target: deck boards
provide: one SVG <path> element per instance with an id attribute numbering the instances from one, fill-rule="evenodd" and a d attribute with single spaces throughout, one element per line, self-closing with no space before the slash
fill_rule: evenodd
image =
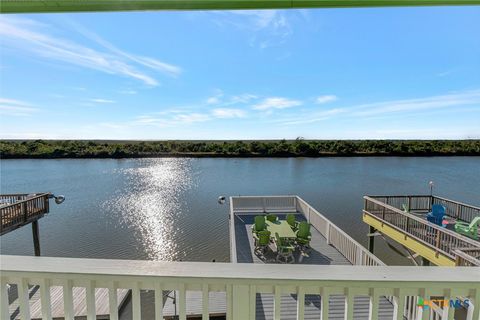
<path id="1" fill-rule="evenodd" d="M 267 259 L 266 260 L 254 254 L 254 246 L 251 228 L 255 215 L 235 215 L 235 230 L 237 257 L 237 262 L 242 263 L 276 263 L 274 254 L 271 250 L 266 255 Z M 311 246 L 312 250 L 308 254 L 301 259 L 299 251 L 294 253 L 296 264 L 334 265 L 350 265 L 351 263 L 339 252 L 332 246 L 327 243 L 325 238 L 321 235 L 319 231 L 312 227 L 311 230 L 312 235 Z M 301 215 L 297 215 L 297 221 L 301 221 L 306 219 Z M 279 216 L 279 218 L 284 219 L 284 216 Z"/>

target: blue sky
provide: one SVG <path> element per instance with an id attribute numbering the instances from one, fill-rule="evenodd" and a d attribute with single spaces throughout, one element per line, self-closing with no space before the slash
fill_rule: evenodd
<path id="1" fill-rule="evenodd" d="M 0 138 L 91 139 L 270 139 L 303 137 L 307 139 L 418 138 L 480 138 L 480 7 L 428 7 L 420 8 L 331 9 L 299 10 L 95 13 L 24 15 L 0 15 Z"/>

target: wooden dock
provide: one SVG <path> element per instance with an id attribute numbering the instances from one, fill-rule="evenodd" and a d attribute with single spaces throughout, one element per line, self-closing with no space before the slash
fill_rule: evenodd
<path id="1" fill-rule="evenodd" d="M 49 199 L 50 193 L 39 193 L 35 194 L 6 194 L 0 195 L 0 214 L 1 220 L 0 231 L 0 235 L 3 235 L 7 233 L 32 222 L 35 222 L 49 212 Z"/>
<path id="2" fill-rule="evenodd" d="M 440 204 L 446 208 L 446 216 L 454 220 L 469 222 L 480 215 L 480 208 L 436 196 L 410 195 L 406 196 L 364 196 L 363 221 L 371 227 L 371 234 L 377 231 L 423 257 L 423 258 L 436 265 L 443 266 L 480 266 L 480 242 L 450 230 L 427 221 L 425 217 L 430 210 L 433 204 Z M 370 238 L 370 247 L 373 252 L 373 237 Z"/>

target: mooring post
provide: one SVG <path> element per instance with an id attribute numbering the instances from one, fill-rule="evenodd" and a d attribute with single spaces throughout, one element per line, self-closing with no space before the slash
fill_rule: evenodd
<path id="1" fill-rule="evenodd" d="M 423 257 L 422 257 L 421 261 L 421 265 L 424 266 L 430 266 L 430 261 L 427 259 Z"/>
<path id="2" fill-rule="evenodd" d="M 372 253 L 374 252 L 374 235 L 373 235 L 376 231 L 375 227 L 369 226 L 369 231 L 368 248 L 369 252 Z"/>
<path id="3" fill-rule="evenodd" d="M 36 220 L 32 222 L 32 229 L 34 248 L 35 256 L 40 256 L 40 246 L 39 235 L 39 231 L 38 220 Z"/>

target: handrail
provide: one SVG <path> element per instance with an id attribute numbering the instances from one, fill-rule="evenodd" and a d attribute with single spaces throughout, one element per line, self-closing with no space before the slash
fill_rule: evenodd
<path id="1" fill-rule="evenodd" d="M 471 255 L 469 253 L 473 251 L 478 253 L 479 257 L 480 255 L 480 248 L 459 248 L 452 251 L 455 253 L 455 265 L 460 266 L 480 266 L 480 261 L 478 258 Z"/>
<path id="2" fill-rule="evenodd" d="M 179 319 L 186 320 L 186 291 L 202 291 L 202 299 L 208 300 L 209 292 L 226 291 L 226 318 L 234 320 L 254 319 L 256 307 L 255 302 L 258 293 L 274 295 L 274 313 L 279 315 L 282 307 L 281 295 L 296 294 L 297 298 L 297 319 L 302 319 L 305 306 L 303 302 L 307 294 L 321 295 L 322 305 L 321 310 L 323 319 L 328 319 L 328 305 L 323 304 L 333 295 L 345 295 L 346 301 L 353 302 L 356 296 L 369 296 L 371 319 L 377 319 L 381 296 L 388 295 L 410 320 L 407 311 L 417 309 L 404 303 L 411 297 L 428 299 L 435 296 L 441 296 L 447 299 L 463 296 L 476 303 L 480 292 L 480 268 L 458 267 L 352 266 L 219 263 L 197 262 L 173 262 L 151 261 L 9 256 L 0 256 L 0 298 L 2 305 L 0 318 L 9 319 L 7 285 L 17 285 L 20 305 L 19 310 L 21 319 L 30 319 L 29 286 L 38 284 L 40 293 L 42 317 L 51 318 L 52 299 L 50 295 L 52 286 L 60 286 L 63 293 L 63 309 L 66 315 L 73 315 L 72 287 L 85 288 L 86 311 L 89 318 L 95 318 L 95 288 L 108 288 L 109 301 L 117 301 L 117 288 L 130 289 L 132 302 L 132 319 L 141 320 L 142 304 L 146 303 L 155 308 L 156 317 L 161 318 L 164 304 L 162 292 L 168 290 L 177 290 L 177 304 Z M 141 302 L 140 290 L 153 290 L 156 299 Z M 109 311 L 110 319 L 118 319 L 118 308 L 112 307 Z M 468 319 L 478 319 L 480 308 L 474 308 Z M 345 317 L 352 319 L 354 308 L 345 307 Z M 202 313 L 208 316 L 208 303 L 202 302 Z"/>
<path id="3" fill-rule="evenodd" d="M 450 202 L 467 207 L 478 210 L 480 211 L 480 207 L 475 206 L 471 205 L 461 202 L 454 200 L 449 199 L 442 197 L 434 195 L 433 198 L 439 199 Z"/>
<path id="4" fill-rule="evenodd" d="M 301 197 L 297 196 L 298 201 L 302 202 L 309 207 L 309 211 L 317 215 L 322 219 L 326 226 L 325 231 L 318 227 L 314 225 L 315 228 L 326 238 L 328 243 L 330 243 L 343 255 L 353 264 L 362 265 L 373 265 L 382 266 L 386 264 L 373 254 L 371 253 L 364 247 L 349 235 L 314 208 L 305 201 Z M 346 240 L 350 243 L 356 248 L 355 252 L 350 252 L 350 255 L 340 244 L 341 240 Z M 332 239 L 332 229 L 341 235 L 343 239 Z M 365 258 L 368 257 L 370 263 L 366 263 Z M 359 249 L 361 253 L 361 256 L 359 256 Z M 310 220 L 310 216 L 306 218 Z"/>
<path id="5" fill-rule="evenodd" d="M 420 241 L 431 248 L 441 251 L 449 257 L 454 258 L 453 250 L 457 246 L 444 246 L 440 247 L 441 243 L 441 240 L 453 239 L 452 244 L 458 243 L 461 247 L 470 246 L 480 249 L 480 243 L 474 240 L 450 230 L 438 226 L 414 215 L 403 211 L 371 197 L 365 196 L 364 198 L 366 202 L 365 205 L 364 212 L 368 213 L 379 219 L 381 219 L 382 223 L 386 223 Z M 378 213 L 371 212 L 372 210 L 368 208 L 368 202 L 370 202 L 389 210 L 397 215 L 405 217 L 406 223 L 399 223 L 398 221 L 386 220 L 386 216 L 382 216 L 384 212 Z M 424 229 L 428 228 L 428 234 L 432 235 L 432 229 L 434 234 L 432 238 L 436 238 L 435 245 L 423 239 L 412 233 L 412 228 L 408 223 L 411 221 L 415 221 L 419 226 L 423 226 Z"/>
<path id="6" fill-rule="evenodd" d="M 39 193 L 37 194 L 36 194 L 30 198 L 17 201 L 13 203 L 5 205 L 6 206 L 0 207 L 1 208 L 7 208 L 7 207 L 16 205 L 21 204 L 27 202 L 31 200 L 35 200 L 36 199 L 45 197 L 51 194 L 49 193 Z M 0 198 L 6 195 L 3 194 L 1 196 L 0 194 Z M 25 196 L 28 196 L 28 194 L 25 194 Z"/>
<path id="7" fill-rule="evenodd" d="M 48 199 L 51 193 L 42 193 L 29 198 L 14 202 L 13 203 L 0 206 L 0 235 L 2 235 L 26 224 L 49 212 L 49 204 Z"/>
<path id="8" fill-rule="evenodd" d="M 480 207 L 478 207 L 442 197 L 434 195 L 369 195 L 369 197 L 377 200 L 381 199 L 385 199 L 385 203 L 392 205 L 392 201 L 396 208 L 402 210 L 400 203 L 406 205 L 409 210 L 424 212 L 430 211 L 432 204 L 442 204 L 446 209 L 446 215 L 465 222 L 471 222 L 476 216 L 480 216 Z"/>

